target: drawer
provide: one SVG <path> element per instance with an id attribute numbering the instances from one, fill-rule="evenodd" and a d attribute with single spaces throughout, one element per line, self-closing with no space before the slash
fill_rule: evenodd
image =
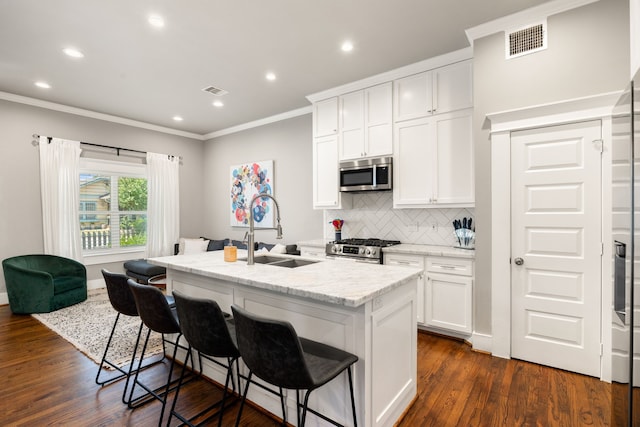
<path id="1" fill-rule="evenodd" d="M 425 265 L 424 256 L 418 255 L 392 254 L 385 253 L 383 259 L 384 265 L 408 266 L 423 269 Z"/>
<path id="2" fill-rule="evenodd" d="M 456 275 L 467 276 L 473 276 L 473 260 L 464 258 L 446 257 L 427 257 L 426 271 L 436 273 Z"/>

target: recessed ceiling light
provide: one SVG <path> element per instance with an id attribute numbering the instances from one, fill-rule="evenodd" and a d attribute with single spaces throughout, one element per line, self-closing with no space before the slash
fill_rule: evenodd
<path id="1" fill-rule="evenodd" d="M 157 28 L 163 28 L 165 24 L 164 20 L 161 16 L 155 15 L 151 15 L 148 19 L 149 24 Z"/>
<path id="2" fill-rule="evenodd" d="M 212 105 L 219 108 L 224 106 L 224 103 L 221 101 L 217 100 L 213 102 Z"/>
<path id="3" fill-rule="evenodd" d="M 267 80 L 272 81 L 276 80 L 276 75 L 272 72 L 268 72 L 265 76 Z"/>
<path id="4" fill-rule="evenodd" d="M 349 52 L 353 50 L 354 47 L 352 42 L 350 41 L 345 41 L 341 46 L 341 50 L 345 52 Z"/>
<path id="5" fill-rule="evenodd" d="M 174 115 L 173 120 L 179 122 L 183 121 L 183 118 L 180 116 L 175 116 Z"/>
<path id="6" fill-rule="evenodd" d="M 43 81 L 38 81 L 34 83 L 36 84 L 35 85 L 40 88 L 47 89 L 51 88 L 51 86 L 47 83 Z"/>
<path id="7" fill-rule="evenodd" d="M 62 50 L 68 56 L 75 58 L 83 58 L 84 56 L 84 54 L 80 51 L 74 48 L 69 47 Z"/>

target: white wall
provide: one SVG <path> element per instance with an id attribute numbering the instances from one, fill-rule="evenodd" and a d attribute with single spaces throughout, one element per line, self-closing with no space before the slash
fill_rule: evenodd
<path id="1" fill-rule="evenodd" d="M 181 231 L 186 234 L 198 234 L 203 227 L 203 216 L 202 186 L 203 164 L 202 160 L 203 142 L 196 140 L 74 115 L 7 101 L 0 100 L 0 146 L 2 154 L 2 164 L 0 168 L 0 259 L 31 253 L 42 253 L 43 247 L 38 148 L 31 145 L 32 134 L 36 134 L 147 151 L 151 151 L 183 156 L 180 172 L 180 193 Z M 88 267 L 88 280 L 101 278 L 100 268 L 104 267 L 114 271 L 122 271 L 122 262 L 104 265 L 95 265 Z M 6 290 L 3 274 L 0 278 L 0 294 Z"/>
<path id="2" fill-rule="evenodd" d="M 505 60 L 503 32 L 474 41 L 474 136 L 476 159 L 476 273 L 474 285 L 475 297 L 474 317 L 476 333 L 491 333 L 491 186 L 491 147 L 486 114 L 621 90 L 628 84 L 629 60 L 629 29 L 628 0 L 605 0 L 549 17 L 548 22 L 548 49 L 540 52 L 509 60 Z"/>
<path id="3" fill-rule="evenodd" d="M 631 79 L 638 72 L 640 72 L 640 0 L 630 0 L 630 73 Z"/>
<path id="4" fill-rule="evenodd" d="M 274 160 L 274 195 L 280 206 L 283 231 L 283 243 L 291 244 L 303 240 L 316 239 L 322 236 L 322 211 L 312 209 L 312 154 L 311 113 L 302 116 L 219 137 L 206 142 L 204 152 L 204 173 L 203 178 L 206 227 L 203 234 L 211 238 L 227 238 L 242 239 L 247 228 L 230 226 L 230 168 L 235 165 L 255 161 Z M 274 230 L 258 230 L 256 232 L 256 241 L 277 243 Z"/>

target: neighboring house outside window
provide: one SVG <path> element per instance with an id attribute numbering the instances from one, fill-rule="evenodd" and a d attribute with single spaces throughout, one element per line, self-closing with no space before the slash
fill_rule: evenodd
<path id="1" fill-rule="evenodd" d="M 147 190 L 146 165 L 81 158 L 79 182 L 80 188 L 79 226 L 81 231 L 83 254 L 88 264 L 116 261 L 145 255 L 147 238 Z"/>

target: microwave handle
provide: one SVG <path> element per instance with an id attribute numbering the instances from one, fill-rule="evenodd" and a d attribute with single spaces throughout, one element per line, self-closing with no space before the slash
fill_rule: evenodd
<path id="1" fill-rule="evenodd" d="M 374 163 L 373 168 L 373 179 L 372 183 L 373 188 L 376 188 L 377 186 L 377 173 L 376 169 L 377 167 Z"/>

